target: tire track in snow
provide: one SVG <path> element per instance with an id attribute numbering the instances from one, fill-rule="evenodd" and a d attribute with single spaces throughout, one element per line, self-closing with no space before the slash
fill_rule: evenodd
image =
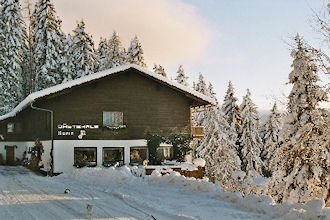
<path id="1" fill-rule="evenodd" d="M 106 196 L 111 198 L 112 200 L 116 200 L 116 202 L 121 202 L 141 213 L 144 215 L 142 216 L 134 216 L 134 218 L 137 218 L 142 220 L 146 220 L 146 216 L 148 219 L 152 219 L 151 215 L 150 214 L 145 212 L 142 210 L 138 209 L 138 208 L 127 205 L 124 201 L 119 198 L 115 196 L 111 193 L 113 190 L 109 193 L 107 193 L 104 189 L 103 191 L 94 187 L 93 190 L 94 193 L 102 194 L 102 196 L 106 195 Z M 102 197 L 100 196 L 94 196 L 90 193 L 87 192 L 92 190 L 91 189 L 82 183 L 77 181 L 75 181 L 75 185 L 76 183 L 79 187 L 78 188 L 83 188 L 87 190 L 83 192 L 81 192 L 86 194 L 91 198 L 92 198 L 96 207 L 101 209 L 107 212 L 104 208 L 101 208 L 101 206 L 106 206 L 102 202 L 94 197 Z M 114 211 L 118 213 L 119 210 L 121 214 L 125 214 L 129 216 L 133 215 L 132 214 L 132 212 L 124 212 L 124 207 L 120 206 L 121 205 L 114 203 L 119 206 L 118 207 L 117 209 L 114 209 L 114 207 L 111 207 L 113 210 Z M 109 209 L 109 207 L 104 207 L 107 209 Z M 75 191 L 77 191 L 77 188 L 76 189 Z M 70 181 L 69 184 L 71 183 Z"/>
<path id="2" fill-rule="evenodd" d="M 149 219 L 154 220 L 156 215 L 158 220 L 158 214 L 161 219 L 182 220 L 200 219 L 201 218 L 190 216 L 182 216 L 174 214 L 168 212 L 163 210 L 157 209 L 155 207 L 145 204 L 143 205 L 145 205 L 144 209 L 140 208 L 141 204 L 139 204 L 137 199 L 132 197 L 132 196 L 125 194 L 119 192 L 119 190 L 123 188 L 122 184 L 121 186 L 115 188 L 111 188 L 109 192 L 109 187 L 106 189 L 101 190 L 98 186 L 98 188 L 93 187 L 93 192 L 97 192 L 102 194 L 103 197 L 105 194 L 109 197 L 114 198 L 118 201 L 120 201 L 126 205 L 127 206 L 143 214 L 144 214 L 144 218 L 138 217 L 144 220 Z M 76 181 L 75 184 L 79 185 L 79 188 L 85 188 L 86 190 L 90 190 L 92 189 L 86 187 L 83 183 Z M 145 208 L 146 209 L 155 213 L 152 214 L 151 213 L 146 211 Z M 89 193 L 85 193 L 87 194 L 91 197 L 94 197 Z M 72 181 L 71 178 L 70 181 Z"/>
<path id="3" fill-rule="evenodd" d="M 31 219 L 55 219 L 57 220 L 63 218 L 63 216 L 58 214 L 63 214 L 63 210 L 71 217 L 84 217 L 86 216 L 72 209 L 65 204 L 58 200 L 54 200 L 48 201 L 45 195 L 49 195 L 49 191 L 43 190 L 39 180 L 35 174 L 28 174 L 28 178 L 25 176 L 21 176 L 21 174 L 13 172 L 13 170 L 10 170 L 9 175 L 5 175 L 7 180 L 10 175 L 10 177 L 11 184 L 5 188 L 13 190 L 13 195 L 11 195 L 11 199 L 15 198 L 15 204 L 19 204 L 18 209 L 32 217 Z M 27 195 L 35 195 L 34 201 L 25 201 L 26 199 L 21 195 L 15 192 L 15 188 L 25 189 Z M 36 209 L 30 207 L 35 205 L 38 204 Z M 60 209 L 62 211 L 59 213 L 56 211 Z M 26 215 L 24 215 L 24 219 L 28 219 Z M 13 200 L 8 202 L 13 203 Z M 39 201 L 38 203 L 35 202 Z"/>
<path id="4" fill-rule="evenodd" d="M 79 217 L 84 218 L 87 216 L 83 214 L 85 213 L 79 212 L 77 211 L 66 204 L 64 204 L 64 202 L 60 200 L 52 200 L 48 202 L 55 205 L 63 211 L 64 211 L 73 217 Z M 26 189 L 29 189 L 29 192 L 39 193 L 43 193 L 40 195 L 49 195 L 49 191 L 44 190 L 42 187 L 37 187 L 39 188 L 33 187 L 29 186 L 31 185 L 35 185 L 36 182 L 39 182 L 42 177 L 38 178 L 38 181 L 32 181 L 31 182 L 32 178 L 37 179 L 36 176 L 30 175 L 31 178 L 29 178 L 30 184 L 27 184 L 23 184 L 21 180 L 19 179 L 17 179 L 22 187 Z M 61 218 L 64 216 L 59 215 L 51 209 L 47 207 L 46 208 L 51 211 L 46 213 L 52 214 L 56 220 Z M 48 197 L 43 196 L 39 196 L 40 202 L 41 200 L 40 204 L 43 204 L 46 200 L 48 203 L 47 198 Z M 64 200 L 66 202 L 71 200 Z M 45 210 L 41 211 L 44 212 L 45 212 Z"/>
<path id="5" fill-rule="evenodd" d="M 2 194 L 3 202 L 0 207 L 2 213 L 4 212 L 6 213 L 1 215 L 6 217 L 4 218 L 8 219 L 19 219 L 15 216 L 12 214 L 15 213 L 19 212 L 21 216 L 24 216 L 24 219 L 36 219 L 36 216 L 27 211 L 27 210 L 24 206 L 21 206 L 23 198 L 22 193 L 18 194 L 18 190 L 16 181 L 13 181 L 12 178 L 2 178 L 1 184 L 5 183 L 3 184 L 5 185 L 0 185 L 0 188 L 5 189 L 7 190 L 2 190 Z M 1 169 L 0 176 L 13 177 L 13 171 L 7 168 L 8 169 Z M 3 174 L 7 172 L 7 176 Z M 25 190 L 21 190 L 19 191 L 23 191 Z"/>

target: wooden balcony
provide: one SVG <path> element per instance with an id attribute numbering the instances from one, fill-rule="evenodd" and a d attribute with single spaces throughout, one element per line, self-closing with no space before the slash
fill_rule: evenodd
<path id="1" fill-rule="evenodd" d="M 192 137 L 195 139 L 200 139 L 204 137 L 204 127 L 192 127 L 191 129 Z"/>

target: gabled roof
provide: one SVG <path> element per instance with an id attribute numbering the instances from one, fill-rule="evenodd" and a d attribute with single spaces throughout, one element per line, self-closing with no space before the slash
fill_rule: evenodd
<path id="1" fill-rule="evenodd" d="M 150 71 L 137 65 L 132 64 L 125 65 L 113 68 L 86 76 L 67 82 L 47 88 L 30 94 L 10 112 L 0 117 L 0 121 L 8 118 L 13 117 L 18 113 L 27 107 L 33 102 L 38 99 L 61 91 L 67 89 L 95 80 L 102 78 L 115 73 L 122 72 L 131 68 L 135 69 L 144 74 L 148 76 L 164 83 L 165 84 L 182 92 L 190 95 L 194 97 L 210 104 L 215 105 L 216 101 L 210 97 L 200 93 L 185 86 L 167 78 L 161 75 Z"/>

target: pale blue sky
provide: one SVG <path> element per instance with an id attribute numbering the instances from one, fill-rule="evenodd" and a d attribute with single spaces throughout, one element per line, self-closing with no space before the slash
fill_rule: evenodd
<path id="1" fill-rule="evenodd" d="M 292 43 L 291 38 L 299 33 L 307 40 L 317 46 L 321 45 L 318 40 L 319 35 L 312 30 L 312 10 L 319 11 L 327 5 L 327 1 L 319 0 L 279 0 L 275 1 L 265 0 L 231 0 L 223 1 L 209 0 L 205 1 L 195 0 L 186 0 L 185 2 L 195 5 L 198 9 L 198 13 L 204 18 L 208 20 L 220 34 L 213 39 L 207 49 L 207 60 L 202 62 L 197 62 L 186 67 L 187 73 L 200 71 L 204 74 L 206 79 L 212 82 L 215 86 L 218 97 L 222 101 L 229 79 L 234 85 L 237 96 L 240 100 L 245 93 L 247 88 L 251 89 L 253 99 L 260 109 L 269 109 L 273 102 L 272 96 L 276 96 L 282 99 L 282 93 L 288 94 L 291 87 L 285 84 L 287 81 L 288 75 L 291 70 L 290 66 L 292 62 L 290 55 L 290 48 L 285 42 Z M 195 74 L 191 78 L 197 81 L 197 75 Z M 324 80 L 329 80 L 329 77 L 323 77 Z M 172 67 L 173 71 L 177 67 Z"/>

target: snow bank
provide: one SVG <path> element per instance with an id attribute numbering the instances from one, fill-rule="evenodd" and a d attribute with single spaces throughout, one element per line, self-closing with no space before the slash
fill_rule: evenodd
<path id="1" fill-rule="evenodd" d="M 187 177 L 180 175 L 180 173 L 173 171 L 171 171 L 167 174 L 163 176 L 162 175 L 158 170 L 154 170 L 150 176 L 146 176 L 145 178 L 151 182 L 157 182 L 159 183 L 168 185 L 169 184 L 177 185 L 190 188 L 197 191 L 208 192 L 212 192 L 217 190 L 213 183 L 209 182 L 207 178 L 203 179 L 196 179 L 192 177 Z"/>
<path id="2" fill-rule="evenodd" d="M 161 174 L 157 169 L 150 176 L 146 176 L 146 179 L 154 183 L 158 183 L 168 185 L 170 184 L 189 188 L 196 191 L 207 192 L 213 192 L 222 199 L 237 204 L 238 206 L 250 211 L 256 212 L 270 216 L 271 218 L 298 219 L 314 220 L 319 219 L 330 219 L 330 209 L 325 207 L 324 201 L 318 200 L 313 200 L 305 204 L 275 204 L 273 200 L 270 196 L 262 195 L 243 195 L 238 192 L 228 192 L 223 190 L 220 183 L 214 184 L 205 179 L 188 178 L 179 174 L 178 172 L 171 171 L 170 173 L 163 176 Z M 265 179 L 254 179 L 261 185 L 265 185 Z"/>
<path id="3" fill-rule="evenodd" d="M 207 162 L 203 159 L 201 158 L 197 158 L 192 162 L 196 165 L 194 166 L 200 167 L 198 166 L 203 167 L 204 167 L 206 163 Z"/>
<path id="4" fill-rule="evenodd" d="M 138 178 L 134 176 L 133 176 L 130 168 L 126 166 L 116 168 L 112 167 L 106 168 L 96 167 L 90 168 L 86 167 L 77 169 L 74 169 L 71 173 L 59 175 L 58 178 L 70 178 L 77 179 L 81 182 L 92 184 L 96 186 L 98 185 L 101 186 L 107 185 L 115 183 L 122 183 L 126 181 L 134 181 L 134 178 Z"/>
<path id="5" fill-rule="evenodd" d="M 192 171 L 198 170 L 197 166 L 191 163 L 183 162 L 179 164 L 179 168 L 180 166 L 181 170 L 185 170 Z"/>
<path id="6" fill-rule="evenodd" d="M 83 182 L 91 184 L 95 187 L 101 186 L 101 187 L 118 184 L 122 185 L 128 182 L 134 185 L 138 185 L 138 183 L 151 184 L 162 184 L 168 186 L 172 185 L 178 187 L 184 187 L 184 188 L 199 192 L 210 192 L 212 197 L 217 196 L 221 200 L 231 202 L 246 210 L 266 215 L 271 218 L 290 219 L 314 220 L 319 219 L 330 219 L 330 209 L 325 207 L 324 201 L 318 200 L 313 200 L 305 204 L 297 203 L 291 204 L 287 203 L 281 204 L 275 204 L 271 197 L 263 195 L 243 195 L 237 192 L 228 192 L 223 190 L 220 183 L 216 183 L 216 184 L 209 182 L 207 178 L 201 179 L 190 178 L 181 175 L 177 172 L 173 171 L 169 171 L 169 173 L 163 176 L 158 170 L 154 170 L 150 176 L 146 176 L 143 178 L 139 178 L 134 175 L 142 176 L 141 169 L 140 167 L 132 166 L 134 167 L 122 166 L 124 167 L 96 168 L 86 168 L 76 169 L 70 174 L 63 174 L 54 178 L 71 178 L 79 180 L 79 182 Z M 262 186 L 264 182 L 259 179 Z M 118 198 L 123 195 L 118 194 Z"/>
<path id="7" fill-rule="evenodd" d="M 243 192 L 247 194 L 256 194 L 260 195 L 263 194 L 263 195 L 267 194 L 268 190 L 269 178 L 266 178 L 262 176 L 256 172 L 250 172 L 249 175 L 246 175 L 243 180 Z"/>
<path id="8" fill-rule="evenodd" d="M 134 176 L 141 177 L 145 176 L 145 169 L 143 167 L 133 166 L 131 167 L 129 168 L 131 168 L 131 172 Z"/>

